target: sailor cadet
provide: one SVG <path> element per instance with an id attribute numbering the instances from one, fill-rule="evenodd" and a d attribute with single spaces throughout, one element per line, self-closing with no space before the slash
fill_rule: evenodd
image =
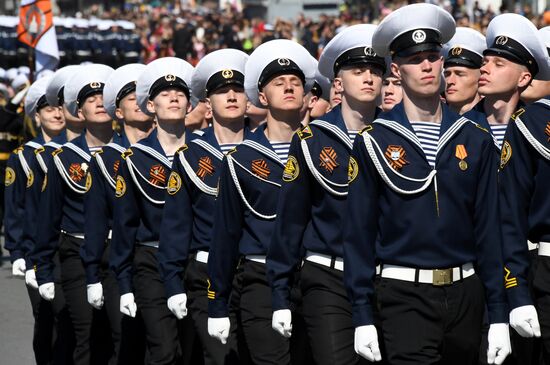
<path id="1" fill-rule="evenodd" d="M 243 283 L 240 301 L 241 325 L 253 362 L 257 364 L 275 363 L 280 364 L 290 364 L 289 340 L 271 330 L 271 297 L 266 275 L 265 261 L 275 223 L 277 202 L 292 133 L 299 129 L 302 118 L 301 112 L 305 95 L 314 83 L 315 65 L 306 49 L 291 40 L 273 40 L 260 45 L 250 56 L 245 68 L 245 89 L 251 103 L 268 109 L 267 122 L 256 129 L 254 133 L 225 157 L 221 173 L 208 264 L 208 274 L 210 281 L 208 312 L 208 333 L 225 344 L 231 329 L 229 314 L 229 305 L 233 279 Z M 240 270 L 236 273 L 239 256 L 243 256 Z"/>
<path id="2" fill-rule="evenodd" d="M 320 73 L 317 68 L 315 75 L 315 81 L 310 91 L 306 96 L 306 99 L 304 103 L 304 107 L 307 112 L 303 120 L 302 124 L 307 124 L 311 120 L 315 119 L 327 113 L 330 108 L 329 97 L 330 99 L 330 91 L 332 84 L 331 80 Z M 318 61 L 314 58 L 312 58 L 317 66 Z"/>
<path id="3" fill-rule="evenodd" d="M 86 278 L 79 252 L 84 240 L 84 225 L 85 221 L 83 200 L 86 192 L 86 175 L 88 171 L 92 152 L 110 140 L 112 134 L 111 119 L 103 107 L 102 93 L 104 85 L 113 70 L 108 66 L 97 64 L 82 68 L 68 80 L 64 88 L 64 100 L 70 113 L 83 119 L 87 131 L 53 152 L 53 158 L 47 168 L 47 173 L 43 184 L 38 217 L 37 238 L 32 257 L 34 261 L 36 274 L 40 295 L 47 300 L 51 300 L 55 297 L 54 276 L 54 256 L 59 249 L 59 267 L 62 279 L 61 284 L 66 300 L 75 333 L 76 343 L 73 359 L 75 364 L 89 364 L 91 343 L 97 340 L 91 333 L 93 315 L 92 308 L 86 301 Z"/>
<path id="4" fill-rule="evenodd" d="M 451 15 L 440 7 L 429 4 L 414 4 L 400 8 L 389 15 L 380 23 L 373 36 L 373 48 L 378 55 L 392 55 L 391 70 L 402 79 L 404 99 L 389 112 L 383 113 L 356 138 L 350 161 L 350 170 L 358 169 L 349 186 L 347 205 L 348 216 L 344 221 L 344 277 L 352 307 L 353 324 L 355 328 L 355 350 L 370 361 L 381 360 L 378 337 L 373 318 L 374 306 L 379 312 L 386 360 L 392 364 L 418 363 L 477 364 L 483 315 L 487 306 L 490 326 L 488 337 L 488 362 L 501 364 L 510 351 L 507 306 L 503 282 L 498 209 L 496 162 L 493 152 L 494 146 L 491 135 L 471 121 L 456 114 L 440 101 L 439 92 L 443 59 L 440 54 L 441 45 L 449 41 L 455 33 L 455 23 Z M 375 302 L 374 281 L 377 259 L 382 267 Z"/>
<path id="5" fill-rule="evenodd" d="M 509 42 L 514 39 L 528 50 L 538 68 L 538 72 L 530 75 L 535 78 L 523 92 L 529 94 L 527 99 L 536 101 L 515 111 L 512 115 L 505 135 L 501 153 L 499 177 L 501 220 L 503 240 L 503 252 L 505 267 L 505 284 L 510 310 L 510 324 L 520 336 L 527 338 L 542 337 L 543 355 L 545 362 L 549 362 L 550 344 L 550 287 L 548 286 L 550 254 L 550 201 L 547 196 L 547 182 L 550 175 L 550 79 L 547 50 L 550 45 L 550 32 L 544 28 L 537 32 L 527 18 L 524 26 L 519 21 L 514 19 L 514 27 L 510 27 L 509 18 L 507 22 L 497 23 L 498 30 L 490 34 L 494 37 L 507 36 Z M 517 364 L 534 364 L 540 361 L 540 353 L 535 352 L 527 353 L 523 347 L 523 357 L 516 356 Z M 530 339 L 531 345 L 536 350 L 536 340 Z"/>
<path id="6" fill-rule="evenodd" d="M 222 167 L 223 156 L 240 143 L 248 132 L 244 129 L 244 116 L 246 111 L 247 99 L 244 89 L 244 78 L 245 66 L 248 56 L 244 52 L 232 49 L 222 49 L 206 55 L 197 65 L 193 74 L 192 84 L 192 94 L 199 99 L 205 100 L 213 116 L 213 126 L 201 131 L 202 135 L 177 151 L 169 178 L 162 222 L 158 255 L 160 268 L 168 299 L 168 307 L 177 318 L 182 320 L 188 309 L 203 347 L 205 364 L 239 364 L 236 343 L 236 324 L 234 316 L 232 329 L 235 333 L 230 336 L 229 345 L 223 345 L 207 333 L 208 301 L 207 267 L 218 181 Z"/>
<path id="7" fill-rule="evenodd" d="M 54 305 L 43 300 L 39 294 L 32 262 L 29 255 L 34 245 L 37 203 L 32 197 L 31 191 L 35 188 L 35 176 L 43 174 L 38 165 L 34 162 L 37 151 L 42 150 L 44 143 L 64 138 L 64 120 L 60 108 L 49 106 L 45 98 L 45 93 L 50 77 L 44 77 L 31 85 L 25 99 L 25 112 L 29 118 L 36 119 L 41 127 L 40 134 L 34 139 L 16 150 L 8 162 L 8 167 L 5 181 L 6 185 L 5 208 L 5 248 L 10 251 L 13 263 L 12 271 L 15 276 L 25 276 L 34 319 L 33 346 L 35 357 L 37 363 L 48 363 L 54 360 L 54 345 L 58 356 L 62 356 L 63 350 L 70 350 L 67 337 L 73 335 L 68 331 L 64 330 L 62 323 L 68 324 L 67 317 L 63 320 L 59 312 L 63 306 L 62 299 L 57 301 Z M 53 333 L 57 333 L 56 342 L 52 343 Z M 54 315 L 57 316 L 54 327 Z"/>
<path id="8" fill-rule="evenodd" d="M 115 184 L 115 196 L 113 216 L 113 235 L 110 254 L 110 265 L 116 274 L 120 293 L 120 311 L 127 316 L 135 317 L 138 308 L 144 321 L 146 339 L 151 363 L 174 363 L 182 355 L 179 347 L 177 321 L 166 305 L 167 300 L 162 280 L 158 268 L 157 254 L 163 206 L 165 202 L 166 188 L 174 154 L 192 135 L 185 132 L 184 118 L 190 107 L 189 98 L 193 67 L 185 61 L 167 56 L 154 61 L 147 65 L 139 77 L 136 86 L 136 95 L 140 109 L 156 118 L 157 128 L 147 137 L 133 144 L 123 155 Z"/>
<path id="9" fill-rule="evenodd" d="M 348 180 L 354 177 L 357 169 L 348 170 L 348 161 L 357 132 L 373 121 L 380 110 L 377 105 L 386 64 L 385 59 L 374 52 L 371 40 L 377 26 L 362 24 L 348 27 L 332 39 L 324 49 L 319 62 L 319 71 L 329 79 L 333 79 L 337 89 L 342 90 L 342 102 L 328 113 L 312 121 L 293 136 L 287 163 L 282 176 L 282 186 L 277 207 L 277 216 L 267 257 L 267 272 L 272 290 L 273 328 L 283 336 L 289 336 L 291 326 L 290 293 L 296 271 L 301 270 L 300 283 L 303 294 L 303 312 L 312 353 L 317 364 L 357 364 L 360 358 L 353 349 L 354 328 L 351 317 L 351 307 L 343 283 L 343 268 L 342 226 L 345 216 Z M 303 267 L 301 263 L 304 249 L 306 253 Z"/>
<path id="10" fill-rule="evenodd" d="M 86 192 L 84 199 L 85 226 L 84 228 L 85 240 L 80 252 L 86 273 L 88 303 L 98 310 L 105 307 L 110 324 L 111 335 L 114 347 L 113 359 L 120 363 L 133 363 L 139 359 L 140 352 L 135 346 L 120 348 L 122 335 L 126 344 L 136 337 L 136 333 L 130 329 L 135 321 L 127 321 L 125 334 L 121 333 L 122 314 L 119 307 L 119 293 L 114 273 L 108 269 L 108 263 L 117 173 L 122 159 L 121 155 L 132 144 L 145 137 L 152 131 L 153 125 L 152 117 L 138 110 L 135 92 L 137 79 L 146 66 L 139 64 L 130 64 L 121 67 L 113 72 L 105 84 L 103 92 L 103 101 L 105 109 L 111 118 L 123 123 L 122 133 L 112 133 L 112 141 L 93 154 L 87 177 Z"/>
<path id="11" fill-rule="evenodd" d="M 79 136 L 83 133 L 84 123 L 79 116 L 74 115 L 69 112 L 67 103 L 65 103 L 64 92 L 65 86 L 71 77 L 79 72 L 82 66 L 72 65 L 68 65 L 56 71 L 47 87 L 46 96 L 49 105 L 54 106 L 58 106 L 62 108 L 63 113 L 66 125 L 66 132 L 67 140 L 69 141 Z"/>
<path id="12" fill-rule="evenodd" d="M 452 39 L 442 47 L 442 54 L 444 58 L 445 98 L 447 103 L 451 109 L 461 115 L 470 110 L 478 103 L 481 98 L 477 91 L 477 86 L 480 75 L 480 70 L 483 60 L 483 52 L 486 48 L 486 41 L 484 36 L 479 32 L 471 28 L 463 27 L 457 27 L 456 32 Z"/>
<path id="13" fill-rule="evenodd" d="M 401 79 L 392 73 L 390 65 L 391 61 L 391 58 L 386 58 L 387 65 L 386 66 L 386 72 L 383 78 L 380 100 L 380 108 L 384 111 L 389 111 L 396 105 L 402 101 L 402 97 L 403 93 L 401 85 Z"/>

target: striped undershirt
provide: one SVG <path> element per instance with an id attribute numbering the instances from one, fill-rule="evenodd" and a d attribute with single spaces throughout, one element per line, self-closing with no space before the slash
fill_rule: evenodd
<path id="1" fill-rule="evenodd" d="M 410 122 L 416 134 L 425 153 L 430 166 L 435 167 L 435 163 L 437 150 L 437 146 L 439 141 L 440 125 L 439 123 L 427 122 L 418 122 Z"/>
<path id="2" fill-rule="evenodd" d="M 288 159 L 288 155 L 289 151 L 290 143 L 286 142 L 270 142 L 272 147 L 278 156 L 285 165 Z"/>
<path id="3" fill-rule="evenodd" d="M 90 147 L 88 148 L 91 154 L 92 154 L 102 149 L 102 146 L 93 146 L 95 147 Z"/>
<path id="4" fill-rule="evenodd" d="M 358 135 L 359 131 L 355 130 L 348 130 L 348 135 L 353 145 L 356 136 Z"/>
<path id="5" fill-rule="evenodd" d="M 507 124 L 490 124 L 491 131 L 494 138 L 500 150 L 502 147 L 502 145 L 504 138 L 507 126 Z"/>
<path id="6" fill-rule="evenodd" d="M 228 143 L 224 144 L 220 144 L 220 148 L 221 152 L 225 155 L 226 154 L 238 145 L 237 143 Z"/>
<path id="7" fill-rule="evenodd" d="M 166 155 L 166 156 L 170 163 L 173 163 L 174 155 Z"/>

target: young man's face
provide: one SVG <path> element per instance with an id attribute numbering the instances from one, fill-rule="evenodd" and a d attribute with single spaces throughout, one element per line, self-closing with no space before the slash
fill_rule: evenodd
<path id="1" fill-rule="evenodd" d="M 172 88 L 160 92 L 153 100 L 149 100 L 147 104 L 147 108 L 150 113 L 154 113 L 159 121 L 172 122 L 183 122 L 191 104 L 188 103 L 188 99 L 185 93 L 181 90 Z"/>
<path id="2" fill-rule="evenodd" d="M 106 123 L 111 121 L 111 118 L 106 111 L 103 105 L 103 95 L 100 93 L 89 96 L 85 99 L 82 105 L 80 105 L 79 112 L 79 116 L 89 123 Z"/>
<path id="3" fill-rule="evenodd" d="M 528 72 L 526 67 L 513 62 L 505 58 L 493 55 L 486 55 L 483 60 L 483 64 L 480 70 L 481 74 L 478 84 L 478 92 L 483 96 L 506 94 L 513 92 L 519 88 L 527 87 L 532 75 Z"/>
<path id="4" fill-rule="evenodd" d="M 335 86 L 334 79 L 330 91 L 330 108 L 333 108 L 341 103 L 341 99 L 342 91 L 340 88 Z"/>
<path id="5" fill-rule="evenodd" d="M 382 99 L 381 106 L 382 111 L 388 111 L 392 109 L 395 105 L 401 102 L 403 93 L 402 92 L 401 80 L 398 78 L 393 76 L 389 76 L 384 79 L 382 83 L 381 94 Z"/>
<path id="6" fill-rule="evenodd" d="M 217 89 L 208 96 L 207 100 L 210 106 L 214 120 L 239 120 L 243 118 L 245 114 L 248 100 L 243 87 L 235 85 L 228 85 Z"/>
<path id="7" fill-rule="evenodd" d="M 449 66 L 444 71 L 444 75 L 446 83 L 445 90 L 445 95 L 446 99 L 449 104 L 458 104 L 468 102 L 472 100 L 477 96 L 478 82 L 480 75 L 480 69 L 474 69 L 462 66 Z"/>
<path id="8" fill-rule="evenodd" d="M 341 69 L 334 81 L 337 88 L 342 90 L 342 94 L 345 95 L 346 99 L 351 99 L 359 102 L 370 103 L 375 101 L 380 94 L 382 82 L 382 72 L 381 68 L 364 65 L 361 66 L 347 67 Z"/>
<path id="9" fill-rule="evenodd" d="M 39 123 L 42 129 L 49 135 L 56 135 L 60 133 L 65 127 L 65 121 L 61 107 L 45 106 L 35 113 L 35 118 Z"/>
<path id="10" fill-rule="evenodd" d="M 427 97 L 439 94 L 441 79 L 441 72 L 443 64 L 443 57 L 436 51 L 421 52 L 405 57 L 396 57 L 394 61 L 391 65 L 392 73 L 401 78 L 403 89 L 410 95 L 417 95 L 421 97 Z"/>
<path id="11" fill-rule="evenodd" d="M 133 122 L 141 122 L 145 123 L 152 122 L 153 118 L 142 111 L 137 104 L 137 100 L 136 93 L 132 92 L 124 97 L 119 103 L 119 107 L 115 111 L 117 118 L 121 120 Z"/>
<path id="12" fill-rule="evenodd" d="M 259 100 L 263 106 L 269 106 L 269 108 L 282 111 L 298 111 L 302 109 L 305 95 L 304 86 L 300 78 L 295 75 L 289 74 L 287 75 L 281 75 L 271 79 L 259 94 Z"/>

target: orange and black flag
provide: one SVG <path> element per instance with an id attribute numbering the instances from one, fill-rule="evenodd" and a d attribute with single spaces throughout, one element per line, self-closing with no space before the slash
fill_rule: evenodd
<path id="1" fill-rule="evenodd" d="M 53 27 L 53 15 L 51 3 L 51 0 L 22 0 L 21 3 L 19 15 L 19 22 L 17 28 L 17 36 L 18 40 L 32 48 L 36 48 L 37 45 L 41 38 L 49 29 Z"/>

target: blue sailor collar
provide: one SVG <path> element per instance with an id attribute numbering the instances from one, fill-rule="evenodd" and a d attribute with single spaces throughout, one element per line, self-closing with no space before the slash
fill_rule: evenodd
<path id="1" fill-rule="evenodd" d="M 79 136 L 68 142 L 66 142 L 63 146 L 73 150 L 73 151 L 89 161 L 91 156 L 89 148 L 87 144 L 85 136 L 86 136 L 86 131 L 84 130 L 82 134 Z M 81 153 L 83 152 L 88 156 L 86 157 Z"/>

